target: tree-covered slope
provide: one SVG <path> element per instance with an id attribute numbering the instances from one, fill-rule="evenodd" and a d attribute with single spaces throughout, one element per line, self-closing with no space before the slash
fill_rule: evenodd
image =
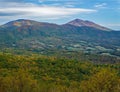
<path id="1" fill-rule="evenodd" d="M 32 54 L 28 56 L 29 55 L 15 55 L 4 53 L 0 53 L 0 92 L 97 92 L 119 92 L 120 90 L 120 65 L 119 63 L 111 64 L 94 64 L 89 62 L 85 62 L 81 60 L 80 61 L 65 59 L 54 57 L 49 57 L 41 55 Z"/>
<path id="2" fill-rule="evenodd" d="M 60 50 L 77 51 L 83 51 L 86 53 L 99 53 L 106 54 L 110 53 L 110 55 L 120 56 L 119 55 L 114 52 L 120 53 L 120 41 L 119 36 L 120 38 L 120 32 L 118 31 L 112 31 L 114 30 L 107 31 L 110 30 L 106 28 L 93 23 L 93 24 L 87 22 L 87 24 L 86 25 L 78 26 L 72 25 L 68 23 L 63 25 L 59 25 L 50 23 L 38 22 L 37 21 L 20 19 L 21 20 L 12 21 L 5 24 L 0 27 L 0 45 L 1 49 L 6 48 L 14 48 L 30 50 L 37 51 L 47 50 L 51 50 L 55 49 L 57 50 L 62 49 Z"/>

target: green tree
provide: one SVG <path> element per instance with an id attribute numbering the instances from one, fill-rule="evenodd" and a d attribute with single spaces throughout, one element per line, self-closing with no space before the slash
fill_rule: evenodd
<path id="1" fill-rule="evenodd" d="M 90 78 L 89 79 L 89 80 L 82 81 L 81 86 L 81 88 L 82 92 L 120 92 L 120 78 L 118 77 L 116 72 L 110 69 L 103 69 L 101 70 Z"/>
<path id="2" fill-rule="evenodd" d="M 19 70 L 18 72 L 13 75 L 5 77 L 0 77 L 0 92 L 37 92 L 38 86 L 37 81 L 32 78 L 28 73 L 22 70 Z"/>

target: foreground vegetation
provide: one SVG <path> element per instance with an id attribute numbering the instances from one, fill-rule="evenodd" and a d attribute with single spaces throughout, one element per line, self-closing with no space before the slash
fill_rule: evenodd
<path id="1" fill-rule="evenodd" d="M 15 55 L 3 53 L 0 53 L 0 92 L 120 92 L 120 63 L 108 64 L 94 64 L 86 60 L 86 61 L 79 60 L 60 58 L 52 56 L 47 56 L 32 54 L 28 56 L 29 55 Z"/>

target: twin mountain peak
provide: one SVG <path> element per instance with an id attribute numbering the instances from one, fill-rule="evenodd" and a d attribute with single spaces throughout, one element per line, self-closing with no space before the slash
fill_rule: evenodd
<path id="1" fill-rule="evenodd" d="M 33 20 L 21 19 L 17 19 L 19 20 L 11 21 L 1 26 L 4 27 L 17 27 L 32 26 L 39 26 L 37 27 L 44 26 L 52 26 L 57 27 L 66 26 L 70 25 L 68 26 L 82 27 L 88 27 L 93 28 L 104 31 L 113 31 L 110 29 L 105 27 L 90 21 L 86 20 L 79 19 L 75 19 L 65 24 L 61 25 L 51 23 L 43 22 L 38 22 Z"/>

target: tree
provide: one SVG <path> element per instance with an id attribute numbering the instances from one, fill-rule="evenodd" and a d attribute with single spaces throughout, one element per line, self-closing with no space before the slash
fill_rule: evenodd
<path id="1" fill-rule="evenodd" d="M 22 70 L 19 70 L 18 72 L 13 75 L 12 75 L 5 77 L 1 77 L 0 80 L 0 92 L 37 92 L 38 86 L 37 81 L 31 77 L 28 73 Z"/>
<path id="2" fill-rule="evenodd" d="M 88 80 L 82 81 L 81 86 L 81 88 L 82 92 L 120 92 L 120 78 L 118 77 L 116 72 L 112 70 L 108 69 L 103 69 L 101 70 L 90 78 Z"/>

